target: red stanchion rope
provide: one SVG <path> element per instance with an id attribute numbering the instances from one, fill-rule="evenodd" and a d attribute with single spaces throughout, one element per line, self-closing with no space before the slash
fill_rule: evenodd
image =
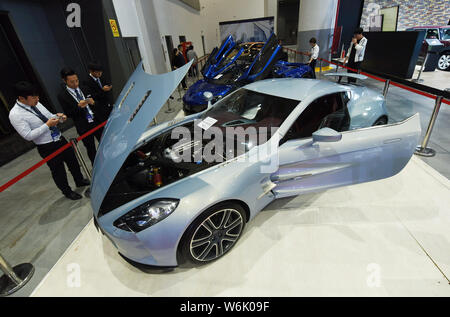
<path id="1" fill-rule="evenodd" d="M 435 100 L 437 98 L 436 96 L 419 90 L 414 88 L 409 87 L 405 85 L 392 81 L 391 82 L 392 85 L 405 90 L 424 96 Z M 356 72 L 357 70 L 348 67 L 343 65 L 340 65 L 334 62 L 326 60 L 326 59 L 319 58 L 319 60 L 321 60 L 327 63 L 331 64 Z M 387 80 L 364 72 L 359 73 L 361 74 L 371 78 L 382 82 L 386 82 Z M 306 55 L 305 53 L 300 52 L 287 48 L 287 50 L 294 52 L 297 54 Z M 449 100 L 443 99 L 442 103 L 449 104 L 450 106 L 450 102 Z"/>
<path id="2" fill-rule="evenodd" d="M 34 171 L 42 166 L 55 157 L 60 154 L 67 149 L 72 146 L 72 143 L 67 143 L 67 144 L 63 146 L 39 162 L 22 173 L 9 181 L 0 187 L 0 192 L 2 192 L 16 183 Z M 101 124 L 87 132 L 81 136 L 77 138 L 77 141 L 80 141 L 89 136 L 106 125 L 106 121 Z"/>

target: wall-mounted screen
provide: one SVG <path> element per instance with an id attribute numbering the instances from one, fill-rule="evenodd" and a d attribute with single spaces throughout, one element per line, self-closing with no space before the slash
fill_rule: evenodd
<path id="1" fill-rule="evenodd" d="M 365 33 L 368 42 L 364 59 L 362 65 L 362 69 L 370 73 L 385 74 L 394 76 L 405 79 L 412 78 L 423 41 L 425 31 L 417 32 L 406 32 L 371 32 Z"/>
<path id="2" fill-rule="evenodd" d="M 267 18 L 262 18 L 247 20 L 232 21 L 222 22 L 219 23 L 221 40 L 222 41 L 231 34 L 235 40 L 239 42 L 265 42 L 270 36 L 274 31 L 274 17 L 265 17 Z"/>

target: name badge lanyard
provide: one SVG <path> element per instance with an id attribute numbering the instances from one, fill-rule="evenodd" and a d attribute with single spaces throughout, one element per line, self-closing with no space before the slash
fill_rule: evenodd
<path id="1" fill-rule="evenodd" d="M 86 118 L 88 121 L 88 123 L 93 123 L 94 121 L 94 115 L 92 111 L 89 106 L 88 104 L 86 107 Z M 79 90 L 80 94 L 83 99 L 81 99 L 79 100 L 77 96 L 74 94 L 68 89 L 67 90 L 72 97 L 79 103 L 81 100 L 85 100 L 85 97 L 81 89 Z"/>
<path id="2" fill-rule="evenodd" d="M 51 136 L 54 142 L 59 141 L 61 136 L 61 133 L 57 127 L 49 127 L 49 128 L 51 132 Z M 42 117 L 37 113 L 30 110 L 17 103 L 18 106 L 39 118 L 42 122 L 47 123 L 45 122 L 48 122 L 43 119 L 44 118 L 48 119 L 42 114 Z"/>

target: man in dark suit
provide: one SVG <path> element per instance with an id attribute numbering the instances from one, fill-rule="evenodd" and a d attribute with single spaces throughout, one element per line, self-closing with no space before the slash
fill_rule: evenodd
<path id="1" fill-rule="evenodd" d="M 173 51 L 174 55 L 173 62 L 173 68 L 176 69 L 183 67 L 186 63 L 186 61 L 181 51 L 182 49 L 182 45 L 178 45 L 178 49 L 174 49 Z M 182 86 L 184 90 L 187 90 L 186 78 L 184 77 L 181 82 Z"/>
<path id="2" fill-rule="evenodd" d="M 87 92 L 85 88 L 80 88 L 77 74 L 71 68 L 65 68 L 61 70 L 61 77 L 65 84 L 58 95 L 58 99 L 66 115 L 74 121 L 77 131 L 80 136 L 101 124 L 102 122 L 97 116 L 95 112 L 95 101 Z M 87 150 L 90 159 L 93 166 L 96 154 L 95 138 L 100 142 L 103 129 L 100 129 L 83 139 L 83 143 Z"/>
<path id="3" fill-rule="evenodd" d="M 101 78 L 103 74 L 103 67 L 97 62 L 92 62 L 88 64 L 89 74 L 88 79 L 83 82 L 87 94 L 91 95 L 95 102 L 95 105 L 93 106 L 94 110 L 97 115 L 98 119 L 103 122 L 108 120 L 110 114 L 112 110 L 112 98 L 111 93 L 112 85 L 105 85 Z"/>

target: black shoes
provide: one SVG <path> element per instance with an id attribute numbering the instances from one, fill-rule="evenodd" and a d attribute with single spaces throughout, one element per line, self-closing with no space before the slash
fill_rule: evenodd
<path id="1" fill-rule="evenodd" d="M 69 199 L 73 200 L 77 200 L 82 199 L 82 196 L 81 195 L 77 193 L 72 191 L 73 192 L 71 192 L 67 194 L 64 195 Z"/>
<path id="2" fill-rule="evenodd" d="M 76 184 L 76 185 L 79 189 L 79 187 L 84 187 L 90 185 L 90 181 L 87 179 L 83 179 L 81 182 Z"/>

